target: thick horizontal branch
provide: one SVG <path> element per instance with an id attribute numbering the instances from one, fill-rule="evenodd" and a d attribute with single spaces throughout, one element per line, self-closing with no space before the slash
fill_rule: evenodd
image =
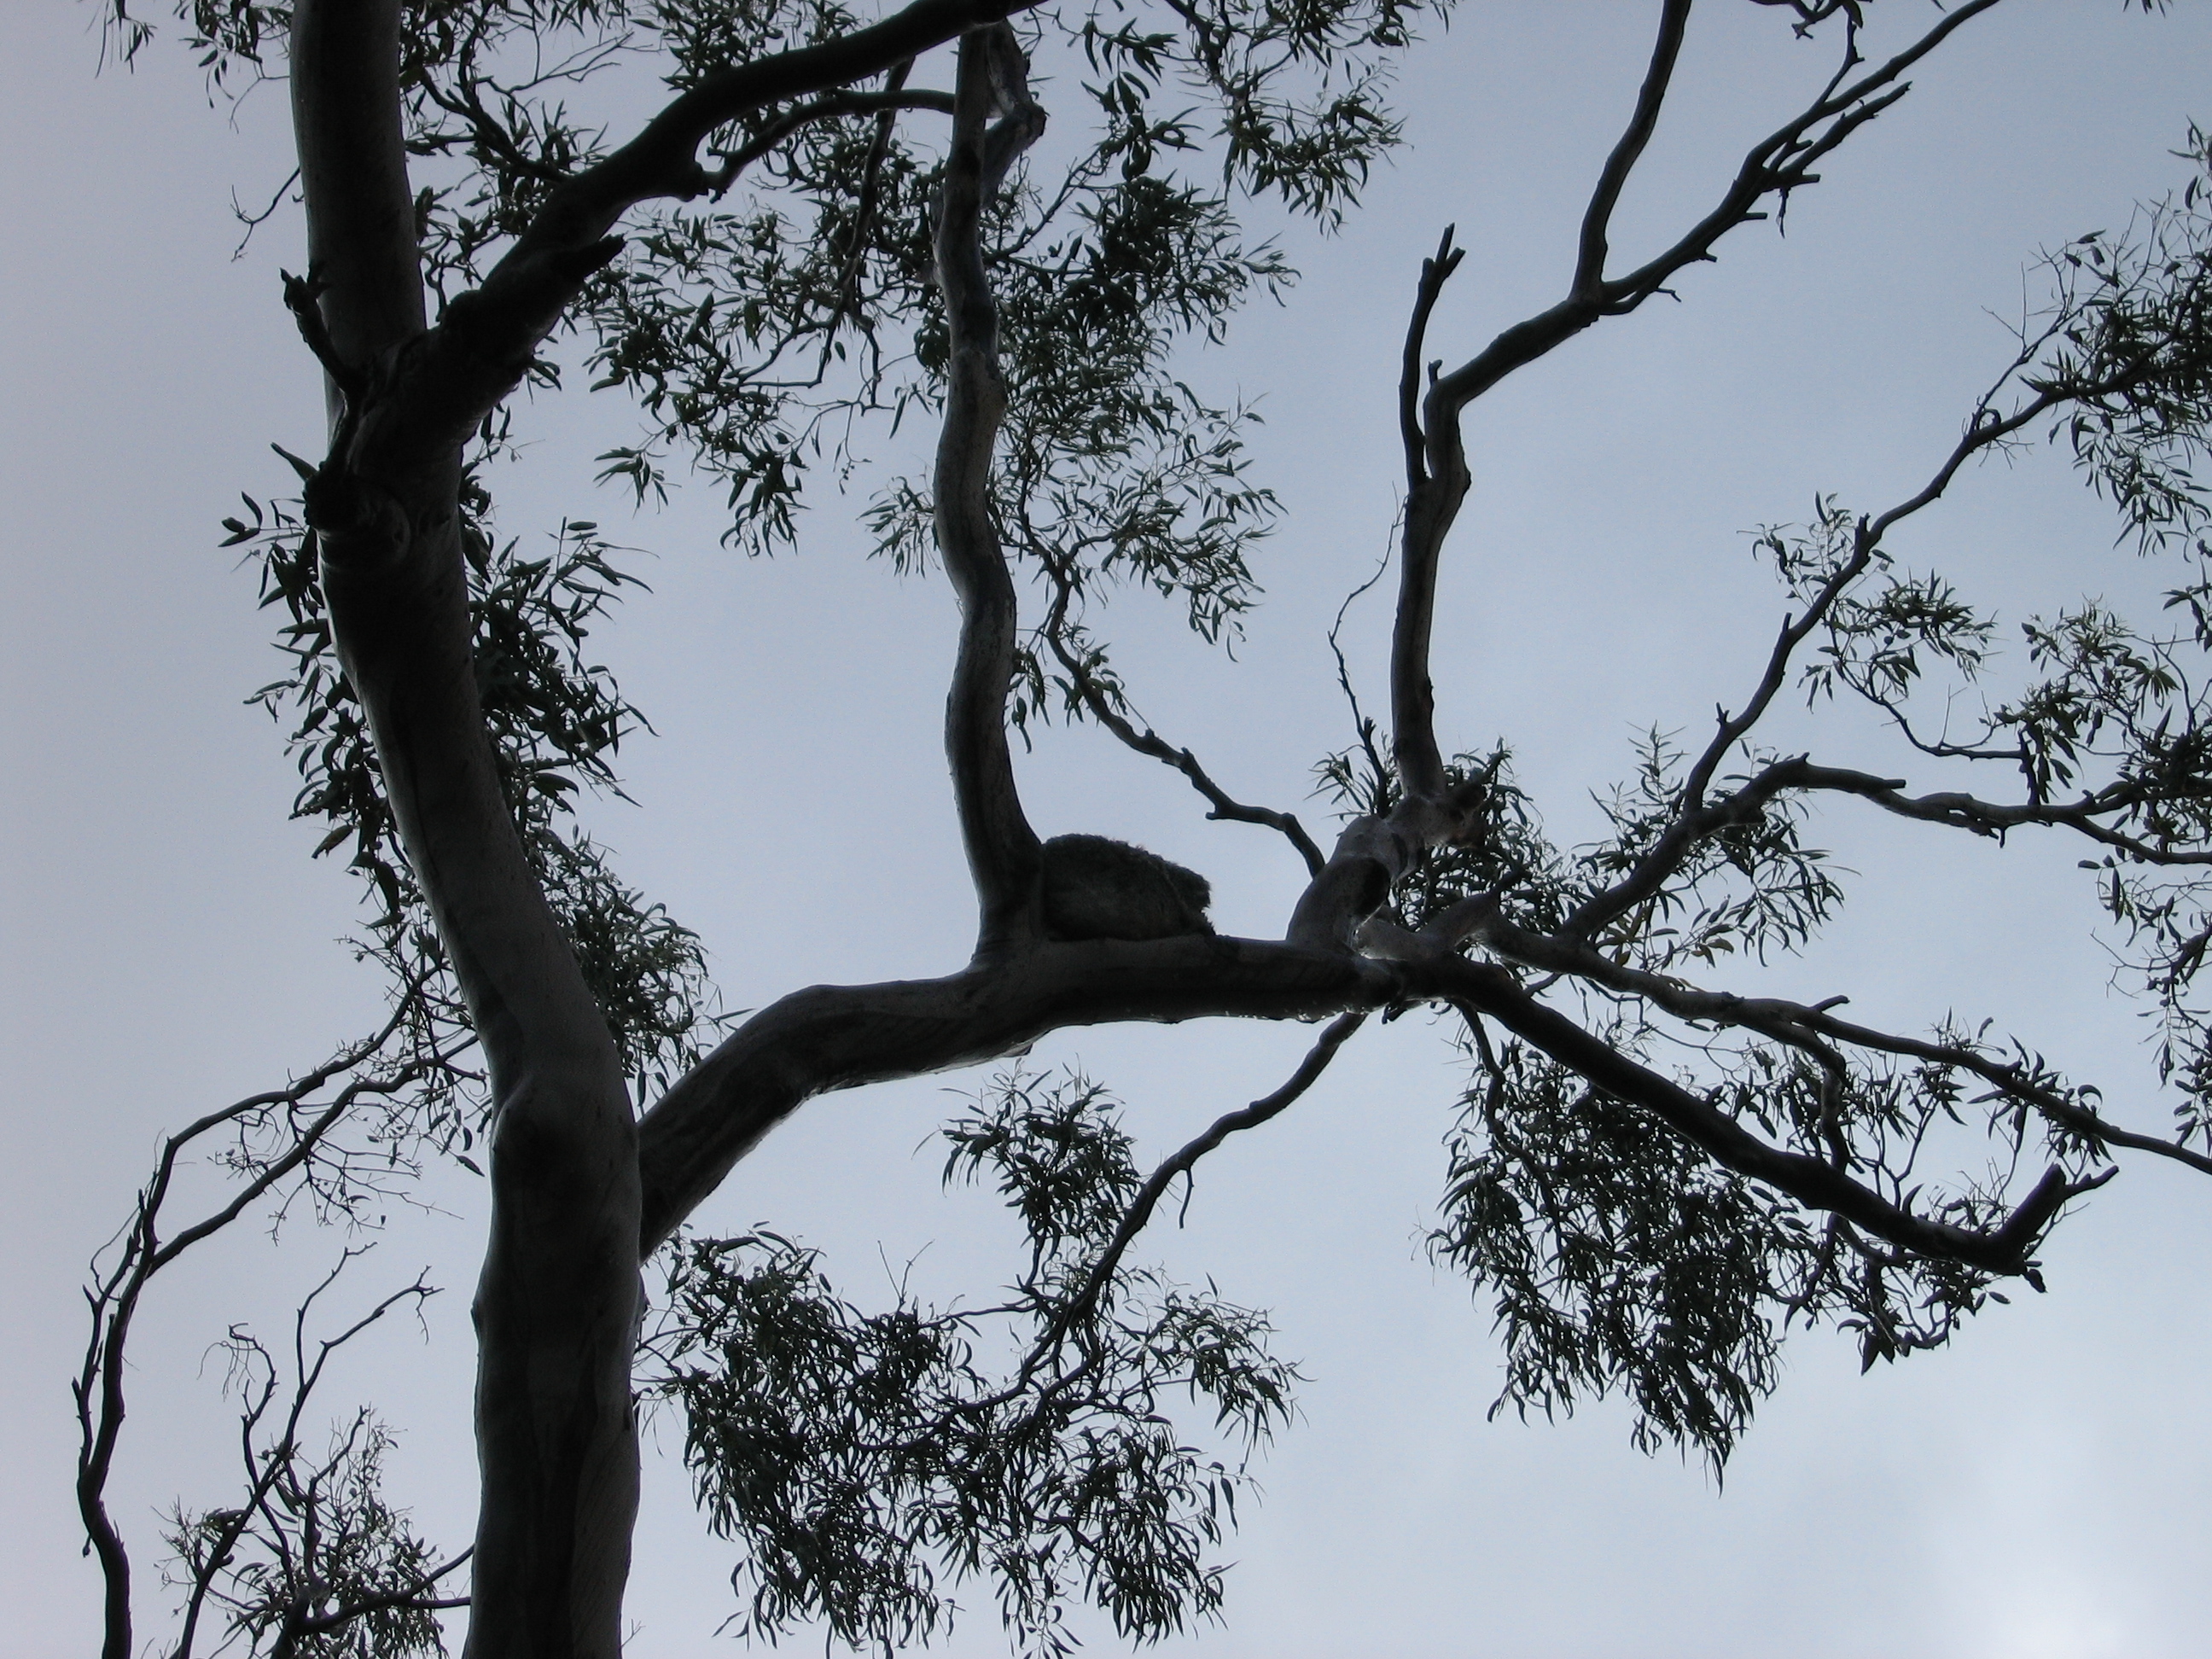
<path id="1" fill-rule="evenodd" d="M 821 120 L 872 113 L 887 119 L 901 110 L 927 110 L 949 114 L 954 112 L 954 95 L 942 91 L 900 88 L 872 92 L 839 91 L 812 100 L 785 112 L 738 149 L 724 154 L 720 166 L 705 176 L 705 187 L 717 195 L 727 189 L 744 171 L 803 128 Z"/>
<path id="2" fill-rule="evenodd" d="M 1401 994 L 1395 969 L 1350 955 L 1210 934 L 1149 942 L 1044 943 L 942 979 L 850 987 L 817 986 L 785 998 L 752 1017 L 647 1111 L 640 1123 L 640 1157 L 646 1196 L 641 1244 L 647 1253 L 667 1237 L 761 1138 L 807 1099 L 830 1091 L 936 1072 L 1002 1057 L 1060 1028 L 1128 1021 L 1176 1022 L 1204 1018 L 1313 1018 L 1390 1005 Z"/>

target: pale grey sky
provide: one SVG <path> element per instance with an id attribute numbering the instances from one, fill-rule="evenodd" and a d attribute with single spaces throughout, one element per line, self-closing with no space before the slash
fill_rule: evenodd
<path id="1" fill-rule="evenodd" d="M 1187 1228 L 1145 1243 L 1187 1275 L 1270 1309 L 1312 1381 L 1261 1476 L 1266 1496 L 1228 1550 L 1227 1626 L 1167 1646 L 1207 1659 L 1824 1655 L 1943 1659 L 2153 1659 L 2200 1651 L 2211 1609 L 2212 1186 L 2132 1165 L 2047 1251 L 2051 1294 L 1995 1309 L 1954 1350 L 1860 1378 L 1846 1343 L 1808 1337 L 1731 1467 L 1724 1493 L 1697 1467 L 1628 1446 L 1626 1414 L 1610 1407 L 1569 1424 L 1483 1419 L 1499 1383 L 1487 1310 L 1419 1251 L 1458 1082 L 1447 1042 L 1425 1018 L 1370 1031 L 1266 1135 L 1232 1144 L 1205 1165 Z M 351 887 L 283 820 L 294 785 L 274 732 L 241 699 L 276 672 L 250 581 L 213 543 L 240 490 L 280 493 L 289 480 L 266 445 L 313 453 L 320 392 L 277 299 L 276 268 L 301 263 L 290 219 L 234 263 L 233 186 L 264 201 L 284 175 L 282 88 L 262 88 L 232 128 L 172 43 L 135 75 L 94 76 L 90 8 L 46 0 L 6 15 L 5 1095 L 12 1121 L 3 1204 L 12 1354 L 0 1376 L 0 1649 L 55 1656 L 91 1646 L 96 1579 L 77 1552 L 66 1381 L 79 1342 L 83 1259 L 119 1220 L 158 1136 L 211 1106 L 266 1085 L 365 1026 L 375 984 L 332 942 L 351 922 Z M 1626 771 L 1632 732 L 1741 700 L 1783 611 L 1741 533 L 1803 516 L 1817 491 L 1875 507 L 1910 494 L 1932 468 L 2008 342 L 1991 317 L 2016 313 L 2022 262 L 2039 245 L 2126 220 L 2131 202 L 2175 186 L 2191 115 L 2211 118 L 2212 15 L 2145 19 L 2113 0 L 2021 0 L 1974 26 L 1828 166 L 1786 236 L 1741 231 L 1664 301 L 1572 343 L 1479 406 L 1468 426 L 1477 493 L 1463 514 L 1441 605 L 1437 678 L 1448 744 L 1477 748 L 1498 732 L 1559 839 L 1593 826 L 1588 796 Z M 599 816 L 624 869 L 699 929 L 737 1008 L 817 980 L 934 973 L 953 966 L 968 935 L 968 901 L 936 733 L 951 603 L 940 585 L 901 582 L 855 556 L 860 537 L 832 505 L 818 508 L 801 556 L 747 565 L 714 547 L 711 490 L 635 526 L 589 485 L 589 457 L 626 434 L 607 401 L 576 398 L 523 411 L 540 447 L 499 488 L 507 533 L 529 536 L 574 511 L 657 553 L 605 659 L 664 734 L 624 753 L 636 809 Z M 1176 742 L 1191 744 L 1231 789 L 1301 807 L 1306 767 L 1346 734 L 1322 632 L 1343 593 L 1387 544 L 1397 473 L 1391 394 L 1405 307 L 1422 256 L 1448 221 L 1471 250 L 1430 332 L 1432 353 L 1463 356 L 1565 281 L 1582 192 L 1633 96 L 1652 9 L 1625 3 L 1474 4 L 1413 64 L 1401 90 L 1412 147 L 1370 191 L 1370 206 L 1338 240 L 1289 245 L 1307 276 L 1283 310 L 1194 360 L 1212 389 L 1264 397 L 1260 465 L 1291 509 L 1266 572 L 1273 594 L 1237 663 L 1210 658 L 1134 597 L 1117 609 L 1140 706 Z M 1759 981 L 1811 1000 L 1847 991 L 1869 1019 L 1920 1026 L 1949 1009 L 2016 1030 L 2070 1073 L 2103 1084 L 2115 1116 L 2163 1121 L 2141 1024 L 2107 987 L 2092 897 L 2069 846 L 2023 840 L 2002 854 L 1840 809 L 1820 819 L 1819 842 L 1858 875 L 1831 940 Z M 1011 1241 L 987 1199 L 939 1195 L 939 1158 L 917 1148 L 959 1077 L 814 1103 L 740 1170 L 702 1222 L 767 1222 L 828 1250 L 833 1276 L 858 1301 L 917 1255 L 915 1281 L 978 1296 L 998 1282 Z M 220 1370 L 206 1346 L 235 1317 L 272 1329 L 341 1241 L 297 1227 L 274 1253 L 248 1237 L 183 1272 L 149 1310 L 118 1483 L 150 1614 L 156 1510 L 179 1494 L 217 1502 L 230 1466 Z M 374 1398 L 404 1435 L 389 1477 L 432 1537 L 457 1545 L 469 1531 L 466 1288 L 475 1271 L 477 1192 L 457 1175 L 439 1186 L 448 1214 L 402 1218 L 352 1282 L 360 1295 L 424 1264 L 447 1288 L 429 1328 L 380 1337 L 331 1396 Z M 2039 454 L 1966 480 L 1899 550 L 2003 600 L 2008 618 L 2085 593 L 2155 592 L 2160 574 L 2112 550 L 2112 530 L 2057 458 Z M 1674 102 L 1634 190 L 1615 246 L 1632 252 L 1709 201 L 1749 141 L 1820 78 L 1829 48 L 1793 46 L 1780 17 L 1714 0 L 1694 24 Z M 1298 869 L 1261 831 L 1202 822 L 1194 795 L 1089 733 L 1054 737 L 1024 764 L 1042 832 L 1084 829 L 1134 837 L 1212 875 L 1226 931 L 1279 932 Z M 1039 1063 L 1078 1061 L 1128 1101 L 1146 1150 L 1169 1148 L 1222 1109 L 1271 1089 L 1308 1033 L 1243 1027 L 1077 1032 L 1039 1048 Z M 650 1471 L 630 1614 L 646 1656 L 707 1650 L 728 1601 L 726 1550 L 699 1536 L 672 1462 Z M 1862 726 L 1790 726 L 1826 760 L 1895 766 Z M 986 1587 L 945 1652 L 1004 1651 Z M 1388 623 L 1371 600 L 1347 631 L 1371 681 Z"/>

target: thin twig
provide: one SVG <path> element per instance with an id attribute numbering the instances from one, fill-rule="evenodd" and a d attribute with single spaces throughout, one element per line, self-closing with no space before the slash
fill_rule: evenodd
<path id="1" fill-rule="evenodd" d="M 1370 1012 L 1363 1009 L 1341 1015 L 1327 1026 L 1289 1079 L 1273 1093 L 1220 1117 L 1154 1170 L 1135 1196 L 1080 1291 L 1055 1322 L 1063 1334 L 1091 1314 L 1133 1239 L 1148 1223 L 1160 1199 L 1178 1176 L 1188 1176 L 1200 1159 L 1219 1146 L 1231 1134 L 1255 1127 L 1274 1118 L 1301 1097 L 1322 1075 L 1341 1047 L 1365 1023 Z"/>
<path id="2" fill-rule="evenodd" d="M 1191 750 L 1171 745 L 1148 725 L 1139 732 L 1134 722 L 1115 709 L 1104 688 L 1066 643 L 1064 635 L 1066 612 L 1073 593 L 1070 586 L 1057 571 L 1052 573 L 1059 592 L 1044 631 L 1049 647 L 1092 717 L 1131 750 L 1158 760 L 1182 773 L 1210 804 L 1209 819 L 1247 823 L 1274 829 L 1290 841 L 1305 863 L 1310 874 L 1319 872 L 1325 863 L 1325 857 L 1294 815 L 1237 801 L 1226 793 L 1204 769 Z"/>
<path id="3" fill-rule="evenodd" d="M 1199 1160 L 1235 1133 L 1265 1123 L 1288 1108 L 1310 1089 L 1343 1045 L 1366 1020 L 1370 1010 L 1359 1010 L 1340 1015 L 1327 1027 L 1287 1081 L 1273 1093 L 1224 1115 L 1155 1169 L 1133 1198 L 1077 1295 L 1061 1307 L 1031 1348 L 1013 1380 L 1002 1390 L 955 1408 L 964 1416 L 991 1411 L 1019 1397 L 1063 1342 L 1095 1310 L 1129 1244 L 1148 1223 L 1161 1198 L 1178 1175 L 1188 1176 Z M 1066 1391 L 1093 1368 L 1098 1358 L 1095 1349 L 1072 1370 L 1056 1376 L 1043 1391 L 1047 1397 Z"/>

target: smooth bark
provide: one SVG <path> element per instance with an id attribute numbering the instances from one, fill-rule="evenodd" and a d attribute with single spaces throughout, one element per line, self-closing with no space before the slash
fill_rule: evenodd
<path id="1" fill-rule="evenodd" d="M 427 335 L 399 118 L 397 3 L 304 0 L 295 12 L 291 77 L 316 300 L 334 389 L 333 452 L 307 492 L 335 635 L 349 682 L 366 712 L 400 833 L 466 996 L 491 1074 L 489 1240 L 473 1310 L 480 1339 L 476 1418 L 483 1483 L 467 1654 L 614 1657 L 638 1474 L 629 1372 L 638 1307 L 636 1169 L 633 1115 L 615 1046 L 526 860 L 501 787 L 475 689 L 458 497 L 464 427 L 428 416 L 417 356 Z"/>
<path id="2" fill-rule="evenodd" d="M 992 514 L 989 483 L 994 441 L 1005 411 L 1006 389 L 998 359 L 998 312 L 981 251 L 982 218 L 1006 163 L 1042 132 L 1043 113 L 1027 97 L 1024 64 L 1010 28 L 1002 24 L 963 36 L 959 51 L 954 120 L 934 237 L 936 270 L 950 333 L 946 401 L 933 477 L 936 538 L 963 615 L 959 647 L 948 696 L 945 735 L 963 840 L 979 901 L 978 956 L 1002 955 L 1041 931 L 1041 848 L 1019 799 L 1006 732 L 1006 707 L 1015 665 L 1016 595 Z"/>
<path id="3" fill-rule="evenodd" d="M 1384 1006 L 1400 994 L 1400 976 L 1389 964 L 1273 942 L 1196 935 L 1155 942 L 1041 943 L 1006 959 L 980 963 L 949 978 L 853 987 L 816 986 L 793 994 L 757 1014 L 657 1102 L 641 1123 L 641 1154 L 646 1194 L 643 1248 L 657 1246 L 775 1124 L 816 1095 L 996 1059 L 1060 1028 L 1127 1021 L 1178 1022 L 1205 1018 L 1318 1018 L 1351 1009 Z"/>

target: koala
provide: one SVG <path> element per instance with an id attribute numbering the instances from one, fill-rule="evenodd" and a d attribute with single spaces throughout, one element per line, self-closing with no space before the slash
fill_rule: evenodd
<path id="1" fill-rule="evenodd" d="M 1210 902 L 1210 886 L 1204 877 L 1137 846 L 1093 835 L 1066 835 L 1047 841 L 1042 847 L 1043 916 L 1048 937 L 1060 941 L 1104 939 L 1139 941 L 1213 932 L 1204 913 Z"/>

